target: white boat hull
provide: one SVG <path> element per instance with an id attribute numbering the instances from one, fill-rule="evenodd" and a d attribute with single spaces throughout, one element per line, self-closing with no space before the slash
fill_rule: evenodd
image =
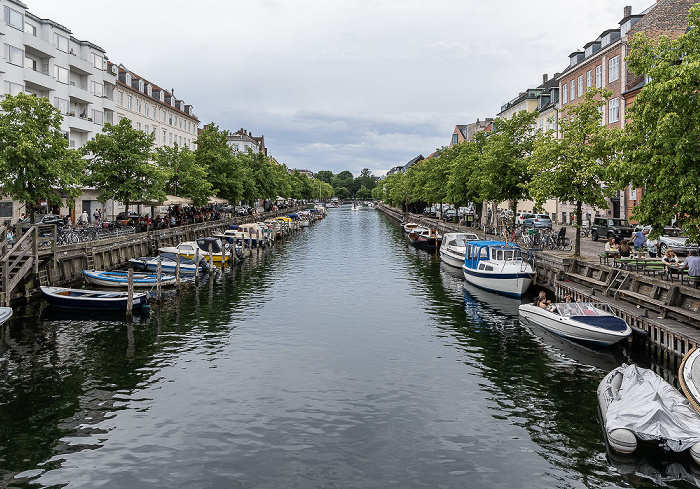
<path id="1" fill-rule="evenodd" d="M 626 330 L 617 332 L 608 330 L 580 322 L 576 320 L 576 316 L 568 317 L 561 316 L 546 309 L 530 304 L 524 304 L 519 307 L 520 316 L 528 322 L 536 324 L 556 334 L 570 339 L 603 345 L 611 345 L 629 336 L 633 332 L 628 325 Z"/>
<path id="2" fill-rule="evenodd" d="M 479 270 L 474 270 L 463 265 L 462 268 L 466 281 L 481 288 L 507 295 L 518 297 L 522 296 L 529 287 L 532 282 L 532 273 L 527 271 L 521 271 L 520 267 L 513 267 L 514 269 L 511 273 L 504 271 L 486 272 Z"/>
<path id="3" fill-rule="evenodd" d="M 460 253 L 454 250 L 450 249 L 443 245 L 440 249 L 440 256 L 442 261 L 449 265 L 454 267 L 461 268 L 464 263 L 464 253 Z"/>

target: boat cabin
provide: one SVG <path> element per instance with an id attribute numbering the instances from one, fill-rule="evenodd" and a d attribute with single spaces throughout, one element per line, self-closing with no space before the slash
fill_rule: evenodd
<path id="1" fill-rule="evenodd" d="M 517 261 L 522 261 L 521 251 L 519 246 L 510 244 L 500 241 L 468 241 L 465 256 L 465 266 L 475 270 L 494 271 L 494 267 Z"/>

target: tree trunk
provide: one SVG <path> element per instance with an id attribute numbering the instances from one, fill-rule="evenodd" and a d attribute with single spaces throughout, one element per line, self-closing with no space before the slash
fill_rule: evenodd
<path id="1" fill-rule="evenodd" d="M 582 202 L 577 200 L 576 205 L 576 224 L 574 229 L 575 233 L 575 247 L 574 256 L 581 256 L 580 249 L 581 251 L 581 234 L 580 232 L 582 220 Z"/>
<path id="2" fill-rule="evenodd" d="M 518 200 L 513 200 L 511 204 L 512 218 L 511 225 L 513 230 L 515 230 L 516 224 L 516 218 L 517 204 Z"/>

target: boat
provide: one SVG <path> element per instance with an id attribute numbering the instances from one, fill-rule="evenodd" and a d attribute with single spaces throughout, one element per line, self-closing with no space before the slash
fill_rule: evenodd
<path id="1" fill-rule="evenodd" d="M 464 258 L 466 250 L 467 241 L 474 241 L 480 239 L 475 233 L 446 233 L 443 237 L 441 246 L 440 247 L 440 256 L 442 261 L 449 265 L 460 268 L 464 263 Z"/>
<path id="2" fill-rule="evenodd" d="M 160 262 L 162 272 L 175 273 L 177 269 L 177 262 L 179 257 L 180 265 L 180 275 L 192 275 L 209 267 L 203 256 L 200 259 L 201 266 L 197 266 L 194 261 L 172 253 L 162 253 L 156 257 L 145 257 L 133 258 L 129 260 L 130 264 L 137 269 L 152 272 L 157 272 L 158 263 Z"/>
<path id="3" fill-rule="evenodd" d="M 678 377 L 681 390 L 694 408 L 700 412 L 700 349 L 694 347 L 685 355 L 679 367 L 678 373 Z"/>
<path id="4" fill-rule="evenodd" d="M 588 302 L 578 303 L 573 302 L 569 303 L 555 303 L 545 309 L 534 304 L 520 304 L 519 309 L 520 317 L 526 322 L 538 325 L 554 333 L 569 339 L 608 346 L 628 337 L 632 332 L 631 327 L 622 319 L 614 315 L 607 304 Z"/>
<path id="5" fill-rule="evenodd" d="M 431 229 L 423 227 L 419 227 L 411 231 L 408 235 L 411 245 L 421 248 L 428 249 L 434 249 L 439 248 L 442 241 L 442 235 L 435 229 Z"/>
<path id="6" fill-rule="evenodd" d="M 224 245 L 220 239 L 213 238 L 200 238 L 195 241 L 189 241 L 180 243 L 176 246 L 170 247 L 159 248 L 159 253 L 172 253 L 190 259 L 203 258 L 209 259 L 210 250 L 212 254 L 212 262 L 219 263 L 228 261 L 230 257 L 230 248 Z M 222 250 L 224 255 L 222 260 Z"/>
<path id="7" fill-rule="evenodd" d="M 403 222 L 400 224 L 404 232 L 408 234 L 409 233 L 420 226 L 419 224 L 412 222 Z"/>
<path id="8" fill-rule="evenodd" d="M 124 271 L 85 270 L 83 270 L 83 275 L 86 281 L 91 284 L 104 287 L 128 287 L 128 273 Z M 157 274 L 136 272 L 133 275 L 133 287 L 155 287 L 157 284 Z M 161 286 L 167 286 L 175 284 L 176 279 L 175 275 L 161 274 Z"/>
<path id="9" fill-rule="evenodd" d="M 14 310 L 10 307 L 0 307 L 0 325 L 4 324 L 12 315 Z"/>
<path id="10" fill-rule="evenodd" d="M 519 297 L 526 291 L 532 282 L 534 271 L 531 265 L 526 261 L 522 259 L 520 246 L 500 241 L 469 241 L 467 245 L 467 250 L 465 254 L 465 260 L 462 268 L 466 281 L 481 288 L 507 295 Z"/>
<path id="11" fill-rule="evenodd" d="M 606 439 L 611 449 L 619 454 L 630 454 L 636 451 L 640 443 L 659 448 L 665 452 L 688 452 L 695 462 L 700 464 L 700 415 L 690 404 L 687 399 L 652 370 L 624 364 L 606 375 L 600 383 L 597 392 L 602 424 Z"/>
<path id="12" fill-rule="evenodd" d="M 359 211 L 360 206 L 359 204 L 354 202 L 352 205 L 351 210 L 354 211 Z"/>
<path id="13" fill-rule="evenodd" d="M 77 289 L 58 287 L 40 286 L 41 292 L 49 304 L 58 307 L 80 309 L 109 310 L 127 310 L 129 296 L 127 292 L 117 291 L 108 291 Z M 147 305 L 149 296 L 147 292 L 134 292 L 132 298 L 132 308 L 139 308 Z"/>

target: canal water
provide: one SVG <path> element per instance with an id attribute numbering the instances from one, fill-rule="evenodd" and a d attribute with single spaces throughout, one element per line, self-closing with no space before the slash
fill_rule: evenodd
<path id="1" fill-rule="evenodd" d="M 597 418 L 596 387 L 605 373 L 631 356 L 622 349 L 592 351 L 524 327 L 517 318 L 518 301 L 464 286 L 460 273 L 441 265 L 438 256 L 410 248 L 396 223 L 369 207 L 353 213 L 347 206 L 329 210 L 329 217 L 267 250 L 258 251 L 242 265 L 188 286 L 130 324 L 119 317 L 79 315 L 56 311 L 38 302 L 18 311 L 2 332 L 0 356 L 0 485 L 14 487 L 131 488 L 427 488 L 658 487 L 692 487 L 694 480 L 689 464 L 608 459 Z"/>

